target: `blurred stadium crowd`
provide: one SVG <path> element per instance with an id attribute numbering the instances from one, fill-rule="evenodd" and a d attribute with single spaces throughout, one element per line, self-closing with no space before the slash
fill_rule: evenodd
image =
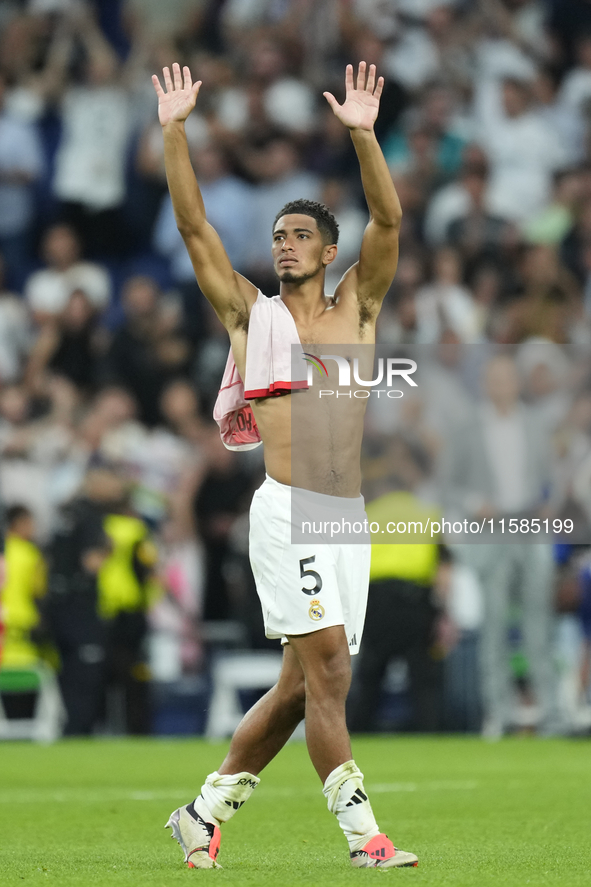
<path id="1" fill-rule="evenodd" d="M 5 0 L 0 6 L 0 494 L 5 511 L 4 664 L 20 665 L 46 654 L 61 670 L 70 733 L 91 732 L 105 716 L 104 686 L 118 687 L 127 702 L 117 724 L 138 733 L 168 727 L 150 714 L 149 677 L 169 690 L 206 671 L 210 652 L 225 646 L 265 647 L 247 556 L 247 507 L 264 471 L 259 451 L 239 456 L 224 449 L 210 415 L 228 350 L 227 335 L 201 295 L 176 225 L 165 181 L 162 141 L 150 75 L 178 59 L 204 83 L 186 130 L 209 219 L 219 232 L 235 267 L 271 296 L 276 290 L 270 258 L 270 230 L 277 208 L 299 196 L 323 201 L 340 222 L 339 254 L 326 279 L 329 293 L 356 257 L 367 216 L 351 140 L 322 97 L 324 89 L 341 96 L 345 63 L 374 62 L 386 80 L 376 129 L 404 208 L 399 270 L 378 322 L 380 344 L 548 344 L 591 345 L 591 4 L 567 0 L 96 0 Z M 416 636 L 430 662 L 426 720 L 396 710 L 357 714 L 357 728 L 418 723 L 422 729 L 481 729 L 482 695 L 476 675 L 485 586 L 474 563 L 465 563 L 451 552 L 417 584 L 440 588 L 439 602 Z M 589 631 L 586 548 L 567 546 L 535 562 L 539 584 L 551 590 L 538 604 L 565 635 L 561 699 L 574 724 L 589 701 Z M 556 444 L 581 461 L 591 446 L 591 401 L 586 377 L 556 424 Z M 564 365 L 557 359 L 536 380 L 549 396 L 561 382 Z M 521 713 L 533 699 L 526 670 L 513 663 Z M 455 722 L 446 717 L 445 692 L 462 709 Z M 450 560 L 456 561 L 457 594 L 449 601 Z M 402 436 L 407 444 L 420 423 L 410 415 Z M 402 686 L 397 658 L 388 685 Z M 429 453 L 429 429 L 420 428 L 420 444 Z M 451 656 L 463 638 L 465 659 Z M 489 644 L 488 657 L 509 654 Z M 401 591 L 407 619 L 409 589 Z"/>

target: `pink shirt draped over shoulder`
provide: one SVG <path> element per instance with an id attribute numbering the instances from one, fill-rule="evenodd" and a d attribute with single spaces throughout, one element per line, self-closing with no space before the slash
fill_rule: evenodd
<path id="1" fill-rule="evenodd" d="M 213 411 L 214 418 L 219 427 L 222 440 L 227 448 L 233 450 L 250 450 L 262 443 L 249 400 L 280 395 L 298 389 L 307 388 L 307 363 L 302 359 L 300 369 L 298 360 L 292 377 L 292 345 L 301 346 L 295 322 L 289 310 L 279 295 L 268 299 L 260 290 L 251 311 L 248 330 L 245 380 L 241 379 L 235 364 L 232 349 L 230 349 L 219 393 Z"/>

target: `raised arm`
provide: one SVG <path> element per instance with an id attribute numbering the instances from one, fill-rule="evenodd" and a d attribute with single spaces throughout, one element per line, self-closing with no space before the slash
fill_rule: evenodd
<path id="1" fill-rule="evenodd" d="M 382 76 L 376 81 L 376 68 L 372 64 L 366 74 L 366 62 L 360 62 L 355 85 L 352 65 L 348 65 L 346 71 L 346 95 L 344 104 L 340 106 L 332 94 L 325 92 L 325 96 L 337 118 L 349 128 L 359 162 L 363 187 L 370 215 L 370 220 L 364 234 L 358 263 L 347 272 L 339 286 L 342 291 L 354 290 L 359 302 L 377 314 L 382 301 L 392 282 L 398 264 L 398 240 L 402 214 L 400 203 L 386 162 L 374 132 L 374 125 L 379 109 L 379 101 L 384 82 Z"/>
<path id="2" fill-rule="evenodd" d="M 189 68 L 184 67 L 182 76 L 179 64 L 174 63 L 171 76 L 168 66 L 163 70 L 166 92 L 155 74 L 152 79 L 158 98 L 158 113 L 163 132 L 165 168 L 176 221 L 190 256 L 200 288 L 227 329 L 233 328 L 237 319 L 256 299 L 256 288 L 234 271 L 218 234 L 207 221 L 202 196 L 191 164 L 184 123 L 195 104 L 202 81 L 193 84 Z"/>

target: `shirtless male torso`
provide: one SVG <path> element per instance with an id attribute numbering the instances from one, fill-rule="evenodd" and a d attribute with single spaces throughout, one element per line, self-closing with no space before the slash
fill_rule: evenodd
<path id="1" fill-rule="evenodd" d="M 168 822 L 191 867 L 210 868 L 217 866 L 221 827 L 248 798 L 260 780 L 258 775 L 282 748 L 304 716 L 308 753 L 321 780 L 330 811 L 335 813 L 348 842 L 353 867 L 416 866 L 417 856 L 397 849 L 379 830 L 363 785 L 363 776 L 353 760 L 345 719 L 345 702 L 351 679 L 350 648 L 343 615 L 299 629 L 286 602 L 284 615 L 278 615 L 268 635 L 284 638 L 283 668 L 277 684 L 247 713 L 233 736 L 228 754 L 217 772 L 208 776 L 196 801 L 173 812 Z M 274 266 L 280 285 L 280 296 L 294 320 L 302 345 L 373 345 L 376 319 L 397 267 L 401 207 L 374 130 L 384 78 L 376 79 L 375 66 L 360 62 L 356 79 L 351 64 L 346 68 L 346 98 L 341 106 L 330 93 L 323 93 L 337 118 L 349 129 L 359 163 L 370 219 L 362 240 L 359 261 L 344 274 L 332 297 L 324 294 L 325 271 L 337 254 L 338 226 L 326 207 L 305 200 L 289 203 L 279 212 L 270 236 Z M 165 90 L 154 75 L 164 142 L 166 171 L 177 224 L 191 258 L 199 286 L 228 332 L 237 369 L 244 380 L 249 317 L 258 295 L 257 288 L 232 268 L 219 236 L 206 219 L 202 197 L 191 166 L 183 123 L 195 105 L 201 82 L 193 83 L 189 68 L 163 69 Z M 362 503 L 360 461 L 364 401 L 358 401 L 346 410 L 337 405 L 326 407 L 326 446 L 310 447 L 304 458 L 305 483 L 296 482 L 331 504 Z M 289 395 L 256 399 L 251 404 L 263 444 L 268 480 L 254 498 L 265 490 L 268 537 L 258 549 L 273 548 L 275 535 L 285 547 L 289 493 L 292 483 L 291 399 Z M 368 567 L 351 593 L 361 604 L 338 600 L 339 585 L 351 584 L 346 552 L 330 553 L 336 612 L 348 612 L 354 604 L 363 616 L 367 594 L 369 545 L 354 557 Z M 273 599 L 309 596 L 311 591 L 302 587 L 302 576 L 314 576 L 320 591 L 320 573 L 301 568 L 317 555 L 299 560 L 300 571 L 291 579 L 281 575 L 273 588 Z M 252 547 L 251 526 L 251 559 L 263 608 L 265 596 Z M 302 552 L 281 551 L 276 563 L 299 557 Z M 325 610 L 310 607 L 310 619 L 321 619 Z M 274 524 L 267 509 L 279 500 Z M 332 439 L 337 416 L 339 427 L 338 446 Z"/>

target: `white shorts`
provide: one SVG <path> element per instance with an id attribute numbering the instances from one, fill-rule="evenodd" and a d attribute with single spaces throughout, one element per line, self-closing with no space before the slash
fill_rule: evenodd
<path id="1" fill-rule="evenodd" d="M 262 486 L 255 492 L 250 511 L 250 560 L 263 612 L 266 637 L 281 638 L 285 644 L 288 635 L 303 635 L 335 625 L 344 625 L 351 654 L 357 654 L 361 640 L 367 602 L 371 548 L 370 544 L 291 544 L 291 487 L 279 483 L 268 476 Z M 310 493 L 325 508 L 334 508 L 335 516 L 361 520 L 366 519 L 363 497 L 348 499 Z"/>

